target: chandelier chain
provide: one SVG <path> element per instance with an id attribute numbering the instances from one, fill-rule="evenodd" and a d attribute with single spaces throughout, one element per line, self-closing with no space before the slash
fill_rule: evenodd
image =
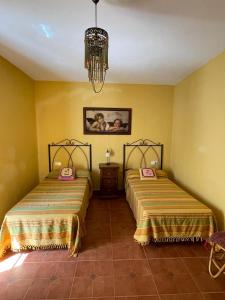
<path id="1" fill-rule="evenodd" d="M 97 3 L 95 3 L 95 27 L 97 27 Z"/>

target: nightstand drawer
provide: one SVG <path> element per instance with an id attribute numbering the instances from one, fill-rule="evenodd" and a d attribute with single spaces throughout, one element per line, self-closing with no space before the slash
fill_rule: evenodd
<path id="1" fill-rule="evenodd" d="M 102 163 L 99 164 L 100 172 L 100 194 L 102 198 L 110 198 L 117 197 L 118 195 L 118 179 L 119 165 L 115 163 L 106 164 Z"/>
<path id="2" fill-rule="evenodd" d="M 104 177 L 108 177 L 112 178 L 113 177 L 117 177 L 118 172 L 118 168 L 104 168 L 106 169 L 101 169 L 101 175 Z"/>

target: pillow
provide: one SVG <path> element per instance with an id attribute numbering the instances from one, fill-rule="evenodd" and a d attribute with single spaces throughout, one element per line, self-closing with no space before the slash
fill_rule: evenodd
<path id="1" fill-rule="evenodd" d="M 75 178 L 75 169 L 73 168 L 67 167 L 65 167 L 61 169 L 58 177 L 59 180 L 74 180 Z"/>
<path id="2" fill-rule="evenodd" d="M 81 177 L 79 178 L 85 177 L 89 178 L 90 177 L 90 173 L 89 170 L 83 169 L 77 169 L 76 172 L 76 177 Z"/>
<path id="3" fill-rule="evenodd" d="M 47 174 L 49 175 L 46 176 L 46 178 L 53 179 L 58 179 L 60 170 L 58 169 L 54 169 L 56 170 L 53 170 Z"/>
<path id="4" fill-rule="evenodd" d="M 76 177 L 81 178 L 88 178 L 89 182 L 93 181 L 92 180 L 90 171 L 86 169 L 80 169 L 76 170 Z"/>
<path id="5" fill-rule="evenodd" d="M 157 178 L 156 174 L 155 169 L 151 168 L 141 168 L 140 170 L 139 168 L 140 175 L 140 179 L 143 180 L 156 180 Z"/>
<path id="6" fill-rule="evenodd" d="M 126 171 L 126 177 L 130 179 L 140 179 L 140 174 L 138 169 L 130 169 Z"/>

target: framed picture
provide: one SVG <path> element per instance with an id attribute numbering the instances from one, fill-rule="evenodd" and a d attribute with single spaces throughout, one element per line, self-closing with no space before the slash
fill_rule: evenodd
<path id="1" fill-rule="evenodd" d="M 83 122 L 84 134 L 96 134 L 119 135 L 127 135 L 131 134 L 131 118 L 132 110 L 129 108 L 103 108 L 83 107 Z"/>

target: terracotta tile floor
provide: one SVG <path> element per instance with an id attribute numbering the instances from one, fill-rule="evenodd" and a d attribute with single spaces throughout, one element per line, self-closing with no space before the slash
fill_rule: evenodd
<path id="1" fill-rule="evenodd" d="M 209 300 L 225 300 L 225 275 L 215 280 L 210 278 L 207 267 L 209 252 L 202 244 L 169 244 L 152 245 L 144 247 L 139 246 L 133 239 L 135 224 L 132 214 L 124 198 L 108 200 L 99 199 L 95 197 L 91 201 L 86 218 L 87 234 L 83 241 L 82 251 L 77 258 L 72 258 L 67 255 L 67 251 L 63 250 L 23 252 L 15 254 L 9 253 L 0 263 L 0 300 L 17 299 L 29 300 L 36 299 L 81 299 L 110 300 L 198 300 L 202 299 Z"/>

